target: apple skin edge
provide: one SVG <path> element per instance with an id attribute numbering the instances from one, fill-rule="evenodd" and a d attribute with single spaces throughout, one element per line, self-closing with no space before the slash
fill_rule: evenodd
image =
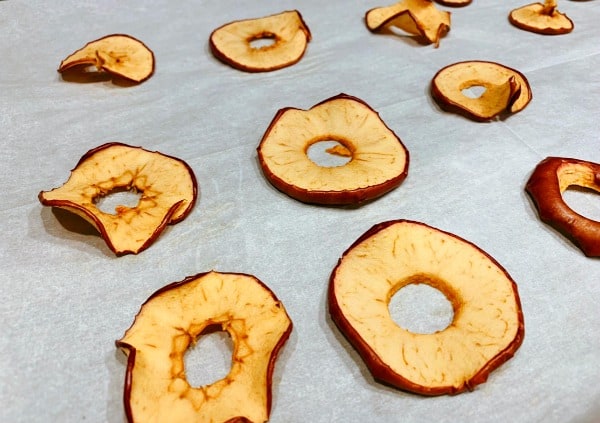
<path id="1" fill-rule="evenodd" d="M 62 208 L 80 216 L 84 215 L 93 222 L 93 225 L 106 243 L 110 250 L 114 252 L 117 256 L 140 253 L 154 243 L 166 226 L 178 223 L 187 217 L 192 210 L 197 200 L 198 188 L 197 180 L 193 171 L 189 165 L 183 160 L 161 153 L 159 153 L 163 156 L 177 161 L 187 169 L 191 178 L 193 187 L 193 194 L 192 199 L 183 213 L 177 219 L 171 219 L 180 206 L 183 202 L 183 200 L 174 204 L 161 222 L 156 227 L 151 237 L 136 251 L 124 250 L 126 251 L 118 251 L 111 242 L 106 230 L 96 216 L 88 210 L 79 205 L 67 200 L 46 200 L 43 196 L 43 191 L 38 194 L 38 199 L 40 203 L 46 206 Z M 79 160 L 75 166 L 71 171 L 72 172 L 82 163 L 99 151 L 114 146 L 121 146 L 132 147 L 126 144 L 118 142 L 109 142 L 92 149 L 85 153 Z"/>
<path id="2" fill-rule="evenodd" d="M 331 318 L 346 339 L 359 354 L 376 381 L 401 390 L 425 396 L 455 395 L 465 391 L 473 391 L 476 386 L 486 382 L 490 373 L 511 358 L 522 344 L 525 332 L 524 322 L 519 295 L 515 283 L 502 266 L 492 257 L 475 245 L 449 232 L 439 231 L 465 242 L 485 255 L 504 272 L 511 282 L 519 312 L 518 315 L 519 325 L 517 333 L 514 339 L 504 350 L 500 352 L 462 386 L 458 388 L 451 386 L 443 386 L 427 387 L 416 384 L 394 373 L 380 358 L 345 318 L 335 296 L 334 289 L 334 281 L 337 269 L 345 255 L 356 246 L 380 231 L 396 223 L 404 222 L 425 225 L 418 222 L 402 219 L 398 219 L 376 224 L 356 240 L 342 255 L 332 273 L 329 280 L 328 295 L 328 307 Z"/>
<path id="3" fill-rule="evenodd" d="M 135 423 L 130 404 L 131 391 L 133 378 L 132 377 L 136 356 L 136 349 L 128 343 L 117 340 L 114 345 L 120 349 L 127 350 L 127 365 L 124 380 L 123 401 L 126 415 L 128 423 Z M 276 360 L 280 351 L 288 339 L 293 329 L 293 322 L 289 319 L 289 325 L 286 331 L 281 337 L 272 352 L 268 363 L 266 384 L 267 388 L 267 414 L 270 415 L 270 411 L 272 407 L 272 377 L 274 370 Z M 211 272 L 204 272 L 191 276 L 187 277 L 181 281 L 171 283 L 155 291 L 140 307 L 140 312 L 144 305 L 157 296 L 170 290 L 175 289 L 191 281 L 202 277 Z M 279 302 L 279 300 L 270 288 L 268 287 L 260 280 L 251 275 L 243 273 L 237 273 L 238 275 L 251 277 L 267 291 L 269 292 L 274 301 Z M 226 423 L 253 423 L 248 419 L 242 416 L 229 419 Z M 135 319 L 133 325 L 135 324 Z"/>
<path id="4" fill-rule="evenodd" d="M 287 195 L 304 203 L 335 206 L 350 205 L 360 205 L 384 195 L 399 186 L 407 176 L 410 164 L 410 156 L 409 152 L 404 145 L 400 142 L 406 157 L 406 163 L 404 171 L 395 177 L 380 184 L 354 190 L 336 191 L 315 191 L 303 189 L 299 187 L 291 185 L 278 177 L 269 171 L 260 152 L 261 146 L 280 117 L 289 110 L 303 110 L 292 107 L 285 107 L 278 111 L 265 132 L 257 149 L 259 163 L 262 170 L 267 178 L 275 188 Z M 320 102 L 310 108 L 313 108 L 330 101 L 338 99 L 346 99 L 358 102 L 369 108 L 375 114 L 379 117 L 379 113 L 377 112 L 361 99 L 344 93 L 339 94 Z M 393 133 L 396 139 L 401 139 L 380 119 L 381 123 L 389 130 Z"/>
<path id="5" fill-rule="evenodd" d="M 558 173 L 560 166 L 581 165 L 588 167 L 594 175 L 593 184 L 600 190 L 600 164 L 590 162 L 572 158 L 554 157 L 547 157 L 538 164 L 526 184 L 525 188 L 536 208 L 541 220 L 555 229 L 569 239 L 588 257 L 600 257 L 600 222 L 585 217 L 572 210 L 564 201 L 560 189 Z"/>

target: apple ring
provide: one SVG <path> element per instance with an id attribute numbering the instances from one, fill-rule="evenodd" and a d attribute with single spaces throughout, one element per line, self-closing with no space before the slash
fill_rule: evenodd
<path id="1" fill-rule="evenodd" d="M 532 97 L 530 86 L 525 76 L 516 70 L 494 62 L 478 61 L 467 61 L 456 63 L 445 67 L 436 73 L 432 81 L 431 88 L 432 95 L 441 108 L 447 111 L 461 114 L 476 121 L 486 121 L 509 114 L 517 113 L 526 107 Z M 462 91 L 474 87 L 482 87 L 486 90 L 478 97 L 474 98 L 465 95 Z"/>
<path id="2" fill-rule="evenodd" d="M 133 324 L 116 344 L 128 356 L 127 373 L 125 378 L 124 399 L 126 414 L 129 422 L 219 422 L 240 421 L 263 422 L 268 420 L 272 402 L 271 385 L 276 357 L 292 331 L 292 324 L 283 305 L 267 286 L 253 276 L 240 274 L 210 272 L 197 275 L 169 285 L 155 292 L 142 306 Z M 211 384 L 199 387 L 192 387 L 186 378 L 184 364 L 184 354 L 205 329 L 216 326 L 230 334 L 234 345 L 231 368 L 227 376 Z"/>
<path id="3" fill-rule="evenodd" d="M 572 210 L 564 201 L 562 193 L 571 186 L 578 186 L 600 192 L 600 164 L 571 158 L 553 157 L 548 157 L 537 165 L 526 185 L 526 190 L 532 199 L 538 211 L 540 219 L 556 229 L 568 238 L 588 257 L 600 257 L 600 222 L 585 217 Z"/>
<path id="4" fill-rule="evenodd" d="M 40 192 L 38 198 L 43 205 L 65 209 L 83 218 L 96 228 L 111 250 L 118 255 L 131 253 L 136 254 L 149 247 L 168 224 L 175 224 L 182 220 L 191 212 L 197 197 L 197 182 L 192 169 L 182 160 L 156 152 L 151 152 L 142 148 L 114 142 L 102 145 L 87 152 L 79 161 L 65 184 L 52 190 Z M 117 206 L 114 214 L 103 212 L 96 205 L 98 199 L 118 190 L 129 190 L 142 194 L 136 207 Z"/>
<path id="5" fill-rule="evenodd" d="M 569 17 L 558 11 L 556 0 L 545 0 L 544 3 L 537 2 L 512 10 L 509 15 L 509 22 L 518 28 L 535 33 L 546 35 L 560 35 L 570 33 L 574 28 L 574 23 Z"/>
<path id="6" fill-rule="evenodd" d="M 300 13 L 296 9 L 261 18 L 249 19 L 232 22 L 218 28 L 211 33 L 209 40 L 210 49 L 214 56 L 221 61 L 239 70 L 250 72 L 264 72 L 277 70 L 295 64 L 302 58 L 311 39 L 311 34 Z M 268 40 L 272 43 L 259 47 L 253 47 L 252 42 L 258 40 Z"/>
<path id="7" fill-rule="evenodd" d="M 409 153 L 400 140 L 372 108 L 360 99 L 344 94 L 339 94 L 320 103 L 307 110 L 285 108 L 278 111 L 257 148 L 259 161 L 264 174 L 271 184 L 291 197 L 303 202 L 334 205 L 357 204 L 380 196 L 397 187 L 408 175 Z M 332 167 L 319 166 L 307 156 L 309 146 L 321 141 L 338 141 L 343 147 L 343 151 L 351 155 L 350 161 L 344 165 Z"/>
<path id="8" fill-rule="evenodd" d="M 331 275 L 328 293 L 330 315 L 340 330 L 359 353 L 375 379 L 404 390 L 424 395 L 458 394 L 486 381 L 489 373 L 511 358 L 522 342 L 524 335 L 524 324 L 517 287 L 507 272 L 490 256 L 473 244 L 454 235 L 428 226 L 422 223 L 404 220 L 395 220 L 376 225 L 359 238 L 343 255 Z M 446 329 L 429 334 L 416 334 L 401 327 L 393 321 L 389 309 L 390 298 L 405 285 L 425 283 L 441 291 L 453 305 L 454 313 L 453 321 Z"/>

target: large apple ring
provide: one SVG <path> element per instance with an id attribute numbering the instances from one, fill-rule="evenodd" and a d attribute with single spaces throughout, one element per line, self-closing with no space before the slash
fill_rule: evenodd
<path id="1" fill-rule="evenodd" d="M 300 13 L 296 9 L 261 18 L 249 19 L 232 22 L 222 26 L 213 31 L 209 40 L 210 49 L 215 57 L 225 63 L 237 69 L 249 72 L 263 72 L 277 70 L 297 63 L 305 53 L 308 43 L 311 39 L 311 34 Z M 252 43 L 261 40 L 271 42 L 255 48 Z"/>
<path id="2" fill-rule="evenodd" d="M 360 99 L 345 94 L 341 94 L 324 101 L 307 110 L 285 108 L 278 111 L 263 137 L 257 150 L 261 167 L 266 177 L 277 189 L 302 202 L 322 204 L 357 204 L 380 196 L 397 187 L 407 176 L 409 161 L 409 153 L 400 140 L 372 108 Z M 332 167 L 320 166 L 309 158 L 307 152 L 310 146 L 321 141 L 337 141 L 352 158 L 344 165 Z"/>
<path id="3" fill-rule="evenodd" d="M 513 356 L 524 338 L 524 323 L 516 285 L 507 272 L 490 256 L 473 244 L 458 237 L 417 222 L 398 220 L 376 225 L 359 238 L 343 255 L 331 276 L 328 294 L 329 310 L 332 318 L 341 331 L 360 354 L 375 379 L 407 391 L 425 395 L 457 394 L 486 381 L 489 373 Z M 389 311 L 389 304 L 393 295 L 405 285 L 425 283 L 441 291 L 452 304 L 454 312 L 453 322 L 443 330 L 428 334 L 419 334 L 408 331 L 394 322 Z"/>
<path id="4" fill-rule="evenodd" d="M 600 164 L 571 158 L 549 157 L 539 163 L 531 175 L 526 185 L 526 190 L 534 202 L 541 220 L 553 227 L 570 239 L 579 247 L 587 257 L 600 257 L 600 222 L 585 217 L 572 210 L 564 201 L 562 193 L 571 186 L 578 186 L 600 192 Z"/>
<path id="5" fill-rule="evenodd" d="M 155 292 L 142 306 L 133 324 L 116 344 L 128 355 L 127 373 L 125 378 L 124 401 L 129 422 L 221 422 L 240 421 L 263 422 L 268 421 L 272 400 L 271 387 L 275 361 L 279 351 L 289 336 L 293 326 L 283 305 L 265 284 L 250 275 L 211 272 L 197 275 L 169 285 Z M 206 329 L 215 325 L 228 332 L 233 342 L 232 366 L 227 376 L 211 384 L 199 387 L 192 387 L 186 378 L 184 364 L 184 353 Z"/>
<path id="6" fill-rule="evenodd" d="M 190 213 L 197 197 L 197 183 L 192 169 L 183 161 L 173 157 L 120 143 L 108 143 L 88 151 L 78 162 L 65 184 L 50 191 L 41 191 L 38 198 L 43 205 L 65 209 L 80 216 L 96 228 L 111 250 L 118 255 L 132 253 L 136 254 L 149 247 L 168 224 L 178 223 Z M 138 204 L 134 207 L 118 206 L 113 214 L 104 212 L 97 207 L 96 203 L 102 197 L 119 190 L 130 190 L 141 194 Z"/>
<path id="7" fill-rule="evenodd" d="M 487 121 L 494 118 L 516 113 L 524 109 L 531 100 L 532 96 L 529 84 L 524 75 L 516 70 L 494 62 L 478 61 L 467 61 L 456 63 L 445 67 L 436 73 L 431 84 L 431 94 L 441 108 L 447 111 L 461 114 L 476 121 Z M 464 91 L 476 87 L 485 89 L 481 95 L 472 97 L 465 95 Z"/>

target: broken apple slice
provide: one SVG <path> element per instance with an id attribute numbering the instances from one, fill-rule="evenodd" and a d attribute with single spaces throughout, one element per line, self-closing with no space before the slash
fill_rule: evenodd
<path id="1" fill-rule="evenodd" d="M 516 285 L 507 272 L 490 256 L 473 244 L 457 236 L 414 221 L 398 220 L 377 224 L 359 238 L 343 255 L 331 275 L 328 293 L 329 313 L 340 330 L 359 353 L 375 379 L 403 390 L 425 395 L 458 394 L 486 381 L 489 373 L 511 358 L 522 342 L 524 335 L 524 322 Z M 403 286 L 424 283 L 444 293 L 453 306 L 454 314 L 451 324 L 443 330 L 432 333 L 413 333 L 395 323 L 389 309 L 390 300 Z"/>
<path id="2" fill-rule="evenodd" d="M 447 111 L 461 114 L 476 121 L 487 121 L 497 117 L 503 117 L 508 114 L 516 113 L 524 109 L 531 100 L 532 96 L 531 89 L 525 76 L 516 70 L 494 62 L 478 61 L 466 61 L 450 65 L 437 72 L 432 81 L 431 88 L 432 95 L 441 108 Z M 480 95 L 467 95 L 469 89 L 484 89 Z"/>
<path id="3" fill-rule="evenodd" d="M 337 205 L 356 204 L 378 197 L 397 187 L 407 176 L 410 155 L 401 141 L 372 108 L 360 99 L 344 94 L 339 94 L 320 103 L 307 110 L 285 108 L 278 111 L 263 137 L 257 150 L 260 164 L 266 178 L 278 189 L 293 198 L 308 203 Z M 344 147 L 331 150 L 333 154 L 351 156 L 350 161 L 340 166 L 320 166 L 308 157 L 307 152 L 311 145 L 324 141 L 335 141 Z"/>
<path id="4" fill-rule="evenodd" d="M 305 53 L 308 43 L 311 39 L 311 34 L 300 13 L 296 9 L 265 17 L 236 21 L 220 27 L 212 32 L 209 42 L 211 51 L 216 58 L 236 69 L 249 72 L 264 72 L 277 70 L 297 63 Z"/>
<path id="5" fill-rule="evenodd" d="M 441 38 L 450 30 L 450 13 L 438 10 L 432 0 L 404 0 L 390 6 L 374 8 L 368 11 L 365 16 L 365 21 L 369 31 L 376 32 L 388 31 L 392 28 L 398 28 L 410 34 L 419 36 L 429 43 L 433 43 L 437 47 Z"/>
<path id="6" fill-rule="evenodd" d="M 93 225 L 104 239 L 111 250 L 118 255 L 132 253 L 136 254 L 150 246 L 160 234 L 167 224 L 174 224 L 184 219 L 190 212 L 196 200 L 197 194 L 197 182 L 191 169 L 184 161 L 156 152 L 151 152 L 139 147 L 134 147 L 120 143 L 108 143 L 89 151 L 78 162 L 65 184 L 50 191 L 41 191 L 38 198 L 43 205 L 65 209 L 80 216 Z M 114 214 L 101 211 L 96 204 L 105 195 L 124 190 L 139 193 L 141 198 L 135 207 L 117 206 Z"/>
<path id="7" fill-rule="evenodd" d="M 116 344 L 128 356 L 127 373 L 125 378 L 124 401 L 129 422 L 169 422 L 176 423 L 199 422 L 264 422 L 268 420 L 272 402 L 272 377 L 277 356 L 292 330 L 292 324 L 283 305 L 268 287 L 252 275 L 211 272 L 197 275 L 167 286 L 154 293 L 142 306 L 133 324 Z M 191 386 L 186 377 L 184 355 L 187 349 L 198 340 L 204 330 L 215 326 L 228 333 L 233 341 L 232 366 L 227 376 L 211 384 L 197 387 Z"/>
<path id="8" fill-rule="evenodd" d="M 554 157 L 548 157 L 539 163 L 533 172 L 526 185 L 526 190 L 534 202 L 541 220 L 553 227 L 573 241 L 587 257 L 600 257 L 600 222 L 585 217 L 572 210 L 565 202 L 562 195 L 565 190 L 572 186 L 576 186 L 589 189 L 600 193 L 600 164 L 572 158 Z"/>
<path id="9" fill-rule="evenodd" d="M 569 33 L 574 29 L 574 25 L 570 18 L 557 10 L 557 2 L 554 0 L 545 0 L 544 3 L 534 3 L 512 10 L 509 15 L 509 21 L 515 26 L 521 29 L 545 35 L 559 35 Z"/>
<path id="10" fill-rule="evenodd" d="M 144 43 L 128 35 L 120 34 L 113 34 L 88 43 L 82 48 L 73 53 L 63 60 L 58 68 L 58 72 L 62 73 L 75 68 L 84 70 L 85 67 L 94 66 L 99 71 L 104 71 L 135 83 L 140 83 L 148 79 L 154 73 L 154 54 Z"/>

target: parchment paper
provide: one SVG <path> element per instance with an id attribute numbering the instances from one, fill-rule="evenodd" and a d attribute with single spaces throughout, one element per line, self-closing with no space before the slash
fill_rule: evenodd
<path id="1" fill-rule="evenodd" d="M 273 386 L 272 422 L 506 422 L 600 422 L 600 261 L 585 257 L 572 243 L 540 221 L 523 187 L 536 164 L 547 156 L 565 156 L 600 162 L 598 114 L 600 110 L 600 1 L 559 1 L 559 8 L 575 22 L 575 31 L 565 36 L 544 36 L 522 31 L 508 24 L 508 12 L 527 2 L 476 0 L 468 7 L 452 10 L 452 29 L 437 49 L 405 37 L 370 34 L 362 19 L 368 9 L 387 4 L 374 1 L 129 1 L 0 1 L 0 189 L 2 194 L 0 260 L 2 333 L 0 337 L 0 422 L 123 422 L 122 393 L 126 358 L 113 344 L 128 329 L 145 298 L 164 285 L 207 270 L 251 273 L 267 284 L 285 304 L 295 328 L 277 363 Z M 526 340 L 513 358 L 490 375 L 488 382 L 462 395 L 423 398 L 376 383 L 355 351 L 331 322 L 325 305 L 328 278 L 342 252 L 375 223 L 398 218 L 418 220 L 472 241 L 498 260 L 517 282 L 525 316 Z M 256 147 L 277 110 L 284 107 L 306 108 L 342 92 L 361 98 L 374 108 L 410 150 L 410 174 L 398 189 L 375 201 L 355 209 L 304 205 L 275 190 L 264 178 L 256 160 Z M 108 141 L 119 141 L 182 158 L 193 168 L 200 186 L 200 201 L 186 220 L 167 229 L 149 249 L 139 254 L 115 258 L 101 238 L 71 216 L 40 206 L 37 193 L 61 185 L 84 152 Z M 525 110 L 502 121 L 478 123 L 441 111 L 429 95 L 429 81 L 440 68 L 460 60 L 493 60 L 524 72 L 533 89 L 533 100 Z M 263 16 L 291 9 L 299 9 L 314 36 L 303 59 L 292 67 L 269 73 L 246 74 L 220 63 L 208 52 L 207 41 L 211 30 L 233 20 Z M 87 42 L 111 33 L 127 33 L 144 41 L 156 54 L 157 68 L 152 78 L 137 87 L 119 87 L 108 81 L 81 83 L 64 81 L 56 71 L 61 60 Z M 214 336 L 205 343 L 214 356 L 191 354 L 189 367 L 203 373 L 195 359 L 226 370 L 227 342 Z M 580 213 L 600 221 L 600 205 L 597 194 L 568 191 L 564 197 Z"/>

